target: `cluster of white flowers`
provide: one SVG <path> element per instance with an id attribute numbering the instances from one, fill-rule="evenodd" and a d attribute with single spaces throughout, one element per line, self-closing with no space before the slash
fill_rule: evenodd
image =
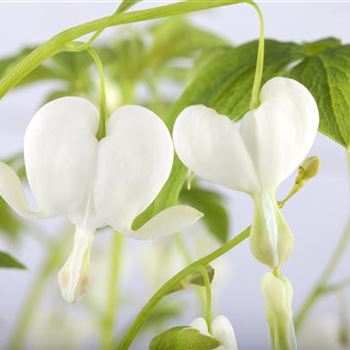
<path id="1" fill-rule="evenodd" d="M 24 157 L 28 181 L 38 207 L 32 211 L 25 198 L 21 183 L 15 172 L 4 163 L 0 163 L 0 194 L 19 215 L 33 218 L 65 216 L 77 227 L 72 252 L 59 274 L 59 283 L 64 299 L 69 302 L 77 302 L 86 292 L 90 283 L 89 257 L 95 230 L 108 225 L 115 230 L 137 239 L 149 239 L 175 233 L 195 223 L 202 215 L 198 210 L 184 205 L 178 205 L 165 209 L 135 231 L 132 226 L 134 219 L 148 207 L 161 191 L 171 172 L 174 154 L 173 143 L 180 159 L 191 171 L 203 178 L 231 189 L 248 193 L 254 201 L 255 211 L 250 237 L 251 249 L 256 258 L 273 269 L 279 269 L 291 253 L 293 242 L 292 234 L 276 203 L 275 192 L 279 184 L 291 174 L 303 160 L 311 148 L 318 129 L 319 118 L 317 106 L 310 92 L 302 84 L 290 79 L 278 77 L 267 82 L 261 90 L 259 107 L 247 113 L 239 124 L 202 105 L 188 106 L 177 118 L 173 132 L 173 140 L 166 126 L 160 118 L 148 109 L 134 105 L 123 106 L 115 111 L 108 120 L 106 127 L 106 136 L 100 140 L 96 138 L 99 122 L 98 110 L 88 100 L 76 97 L 66 97 L 55 100 L 43 106 L 34 116 L 27 129 L 24 142 Z M 276 322 L 275 316 L 290 321 L 292 287 L 286 279 L 270 274 L 263 279 L 263 287 L 267 317 L 270 323 Z M 212 322 L 213 336 L 219 340 L 223 349 L 232 350 L 237 348 L 232 328 L 227 319 L 222 316 Z M 280 285 L 282 294 L 288 294 L 281 302 L 279 307 L 271 301 L 271 287 Z M 203 319 L 197 319 L 192 326 L 207 334 Z M 272 298 L 278 294 L 275 288 Z"/>

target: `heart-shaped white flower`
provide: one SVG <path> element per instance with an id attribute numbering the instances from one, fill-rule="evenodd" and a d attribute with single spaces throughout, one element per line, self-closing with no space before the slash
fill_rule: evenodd
<path id="1" fill-rule="evenodd" d="M 224 316 L 220 315 L 213 320 L 211 324 L 211 334 L 209 333 L 207 324 L 204 318 L 200 317 L 195 319 L 190 326 L 196 329 L 203 334 L 211 336 L 217 340 L 221 345 L 214 350 L 238 350 L 238 348 L 233 328 L 229 320 Z"/>
<path id="2" fill-rule="evenodd" d="M 26 131 L 24 143 L 24 157 L 28 181 L 37 204 L 37 209 L 32 211 L 26 201 L 20 180 L 13 170 L 4 163 L 0 163 L 0 194 L 17 213 L 26 217 L 50 217 L 64 215 L 77 226 L 72 253 L 58 276 L 63 296 L 69 302 L 76 301 L 84 294 L 89 284 L 89 255 L 96 228 L 110 226 L 115 230 L 138 239 L 146 239 L 158 237 L 176 232 L 196 222 L 202 214 L 189 206 L 179 205 L 168 208 L 161 212 L 135 231 L 132 227 L 133 220 L 149 206 L 156 197 L 169 177 L 173 161 L 173 147 L 171 137 L 165 125 L 159 117 L 147 109 L 139 106 L 124 106 L 116 110 L 109 119 L 106 128 L 106 137 L 98 142 L 96 135 L 99 124 L 99 115 L 95 106 L 85 99 L 77 97 L 65 97 L 52 101 L 45 105 L 35 114 Z"/>
<path id="3" fill-rule="evenodd" d="M 290 254 L 293 244 L 292 236 L 289 228 L 278 208 L 275 199 L 275 191 L 279 184 L 291 174 L 305 158 L 313 143 L 318 129 L 319 117 L 317 106 L 311 94 L 303 85 L 292 79 L 277 77 L 264 84 L 260 94 L 261 105 L 256 109 L 248 112 L 239 123 L 232 122 L 228 117 L 220 115 L 215 111 L 202 105 L 191 106 L 184 109 L 178 117 L 174 126 L 173 135 L 176 152 L 183 163 L 193 172 L 206 179 L 234 190 L 242 191 L 251 195 L 255 204 L 255 213 L 250 235 L 250 240 L 253 253 L 262 262 L 272 267 L 280 266 Z"/>

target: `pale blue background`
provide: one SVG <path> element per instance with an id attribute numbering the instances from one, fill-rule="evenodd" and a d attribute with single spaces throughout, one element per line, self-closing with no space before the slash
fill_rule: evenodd
<path id="1" fill-rule="evenodd" d="M 349 212 L 349 191 L 345 152 L 341 147 L 320 134 L 311 153 L 320 156 L 322 163 L 321 174 L 284 208 L 285 215 L 295 234 L 295 252 L 283 269 L 283 273 L 289 277 L 295 287 L 294 305 L 296 309 L 318 276 L 345 225 Z M 12 2 L 0 3 L 0 56 L 12 54 L 24 45 L 38 44 L 60 31 L 74 25 L 112 13 L 115 3 L 65 3 L 61 1 L 49 3 Z M 267 349 L 267 339 L 260 293 L 260 280 L 266 269 L 255 261 L 250 254 L 248 244 L 244 243 L 238 248 L 231 252 L 226 260 L 233 268 L 227 276 L 230 280 L 214 306 L 216 313 L 225 313 L 234 325 L 241 350 Z M 334 35 L 346 42 L 350 41 L 349 19 L 350 15 L 350 3 L 344 2 L 262 2 L 261 7 L 265 17 L 267 37 L 283 40 L 308 41 Z M 0 248 L 11 250 L 30 267 L 30 272 L 14 272 L 0 271 L 0 316 L 2 320 L 0 326 L 0 349 L 4 343 L 13 324 L 33 275 L 43 253 L 34 239 L 28 238 L 21 247 L 3 247 L 1 242 Z M 21 150 L 25 128 L 48 88 L 43 84 L 32 88 L 8 94 L 0 103 L 0 157 Z M 256 38 L 258 34 L 258 24 L 256 14 L 248 5 L 238 5 L 192 15 L 193 20 L 200 25 L 220 33 L 234 43 L 240 43 Z M 250 223 L 252 206 L 248 197 L 238 193 L 229 193 L 233 219 L 232 233 L 237 233 Z M 314 311 L 314 315 L 337 314 L 337 300 L 330 296 L 318 304 Z M 135 264 L 144 245 L 139 242 L 129 241 L 127 254 L 132 255 Z M 344 277 L 349 273 L 349 253 L 338 268 L 337 276 Z M 132 307 L 136 313 L 138 304 L 142 305 L 149 295 L 149 291 L 144 293 L 140 290 L 139 299 Z M 189 322 L 198 315 L 197 309 L 189 310 L 181 323 Z M 280 189 L 281 196 L 287 192 L 292 180 L 288 180 Z M 106 235 L 96 239 L 103 246 L 107 241 Z M 154 6 L 156 2 L 145 4 L 139 7 Z M 132 316 L 126 313 L 121 323 Z M 139 345 L 136 350 L 147 348 Z"/>

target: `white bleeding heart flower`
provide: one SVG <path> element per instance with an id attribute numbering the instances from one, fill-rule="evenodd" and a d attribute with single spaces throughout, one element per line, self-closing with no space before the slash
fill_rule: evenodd
<path id="1" fill-rule="evenodd" d="M 293 246 L 293 239 L 289 228 L 276 204 L 275 192 L 279 184 L 289 176 L 305 158 L 313 143 L 317 132 L 319 121 L 318 108 L 310 92 L 301 84 L 294 80 L 280 77 L 276 77 L 264 84 L 260 94 L 261 105 L 256 109 L 248 112 L 239 123 L 232 122 L 228 117 L 219 114 L 215 111 L 202 105 L 190 106 L 183 110 L 176 120 L 173 132 L 173 138 L 176 152 L 183 163 L 192 171 L 203 178 L 231 189 L 246 192 L 253 198 L 255 205 L 255 213 L 250 235 L 251 250 L 258 260 L 272 267 L 278 267 L 288 258 Z"/>
<path id="2" fill-rule="evenodd" d="M 195 319 L 190 325 L 192 327 L 196 329 L 203 334 L 211 336 L 217 340 L 221 345 L 214 350 L 238 350 L 238 348 L 233 328 L 229 320 L 224 316 L 220 315 L 213 320 L 211 324 L 211 334 L 209 333 L 207 324 L 204 318 L 200 317 Z"/>
<path id="3" fill-rule="evenodd" d="M 59 274 L 59 282 L 64 299 L 69 302 L 77 301 L 86 291 L 90 283 L 89 257 L 95 230 L 100 227 L 111 226 L 114 230 L 138 239 L 148 239 L 170 234 L 179 231 L 195 222 L 201 217 L 201 213 L 189 206 L 179 205 L 168 208 L 156 215 L 137 230 L 132 229 L 133 220 L 149 206 L 156 197 L 169 177 L 173 161 L 173 147 L 171 137 L 165 125 L 157 115 L 145 108 L 138 106 L 124 106 L 116 110 L 109 119 L 106 126 L 106 136 L 99 141 L 96 137 L 99 125 L 99 115 L 95 106 L 85 99 L 77 97 L 65 97 L 52 101 L 45 105 L 35 114 L 26 131 L 24 143 L 24 157 L 28 181 L 37 205 L 36 210 L 31 210 L 26 200 L 20 180 L 14 171 L 4 163 L 0 163 L 0 194 L 15 211 L 22 216 L 34 218 L 59 216 L 64 215 L 77 227 L 74 239 L 73 251 Z"/>

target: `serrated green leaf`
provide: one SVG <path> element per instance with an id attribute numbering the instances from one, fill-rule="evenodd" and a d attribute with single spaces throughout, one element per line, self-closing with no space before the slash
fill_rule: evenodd
<path id="1" fill-rule="evenodd" d="M 180 194 L 180 201 L 194 207 L 200 211 L 204 214 L 203 221 L 212 235 L 222 243 L 224 243 L 227 241 L 229 233 L 229 217 L 225 208 L 223 204 L 223 197 L 217 193 L 207 190 L 202 189 L 198 187 L 192 187 L 190 191 L 185 188 L 183 188 Z"/>
<path id="2" fill-rule="evenodd" d="M 343 146 L 347 148 L 350 146 L 350 45 L 346 45 L 329 49 L 320 53 L 306 58 L 291 70 L 290 76 L 304 84 L 310 90 L 317 102 L 320 113 L 320 125 L 319 130 L 324 134 Z"/>
<path id="3" fill-rule="evenodd" d="M 326 38 L 313 42 L 307 42 L 303 44 L 303 50 L 306 54 L 310 55 L 314 55 L 322 52 L 330 48 L 333 48 L 341 46 L 341 42 L 339 39 L 332 37 L 328 37 L 330 38 Z"/>
<path id="4" fill-rule="evenodd" d="M 23 264 L 18 261 L 13 257 L 7 253 L 0 251 L 0 268 L 9 268 L 22 269 L 26 269 L 26 268 Z"/>
<path id="5" fill-rule="evenodd" d="M 156 337 L 151 341 L 149 349 L 154 350 L 211 350 L 216 348 L 220 346 L 220 343 L 215 339 L 209 336 L 203 334 L 194 328 L 190 327 L 183 326 L 180 326 L 169 329 Z"/>

